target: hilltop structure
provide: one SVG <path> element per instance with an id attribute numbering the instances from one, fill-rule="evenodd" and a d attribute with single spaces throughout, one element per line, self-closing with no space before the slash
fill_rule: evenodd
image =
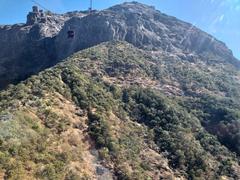
<path id="1" fill-rule="evenodd" d="M 32 8 L 32 12 L 29 12 L 28 16 L 27 14 L 27 20 L 26 24 L 28 25 L 32 25 L 38 23 L 45 23 L 47 20 L 46 16 L 43 10 L 38 10 L 40 9 L 36 6 L 33 6 Z"/>

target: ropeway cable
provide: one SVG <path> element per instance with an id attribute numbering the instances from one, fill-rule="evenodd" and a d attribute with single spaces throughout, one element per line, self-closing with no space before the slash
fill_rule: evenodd
<path id="1" fill-rule="evenodd" d="M 40 7 L 46 11 L 53 12 L 51 11 L 38 2 L 35 0 L 29 0 Z"/>

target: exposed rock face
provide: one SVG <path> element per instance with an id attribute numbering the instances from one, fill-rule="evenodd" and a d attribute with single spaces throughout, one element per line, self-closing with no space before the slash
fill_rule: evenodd
<path id="1" fill-rule="evenodd" d="M 5 87 L 11 83 L 16 83 L 21 80 L 26 79 L 29 75 L 34 74 L 42 70 L 47 67 L 54 65 L 57 61 L 54 38 L 59 32 L 62 28 L 65 22 L 74 16 L 81 17 L 85 16 L 85 14 L 81 12 L 75 12 L 63 14 L 64 15 L 53 14 L 49 12 L 45 13 L 42 11 L 37 9 L 37 7 L 33 7 L 33 11 L 28 14 L 27 20 L 27 24 L 21 24 L 0 26 L 0 89 Z"/>
<path id="2" fill-rule="evenodd" d="M 184 52 L 195 52 L 198 54 L 210 53 L 220 58 L 231 60 L 233 59 L 232 53 L 225 45 L 225 44 L 217 40 L 213 37 L 191 25 L 175 18 L 161 13 L 153 7 L 133 2 L 134 3 L 126 3 L 118 5 L 83 18 L 74 18 L 69 20 L 56 38 L 57 49 L 64 47 L 65 51 L 61 53 L 60 57 L 62 58 L 66 52 L 74 52 L 77 48 L 78 50 L 106 41 L 113 40 L 124 40 L 140 48 L 148 50 L 158 50 L 173 53 Z M 74 28 L 76 32 L 76 37 L 69 47 L 69 42 L 63 39 L 69 25 Z"/>
<path id="3" fill-rule="evenodd" d="M 126 3 L 112 7 L 106 10 L 92 13 L 88 15 L 87 12 L 74 12 L 61 15 L 46 13 L 33 6 L 33 11 L 29 13 L 26 24 L 22 24 L 10 26 L 0 26 L 0 46 L 1 50 L 0 55 L 0 88 L 4 88 L 7 84 L 19 81 L 47 67 L 51 66 L 75 52 L 109 40 L 124 40 L 142 49 L 167 53 L 176 56 L 185 56 L 189 54 L 196 54 L 205 61 L 210 63 L 225 62 L 233 64 L 240 67 L 238 62 L 233 56 L 231 51 L 221 42 L 190 24 L 184 22 L 160 12 L 153 7 L 134 2 L 130 3 Z M 75 37 L 72 39 L 68 39 L 67 34 L 69 28 L 75 32 Z"/>

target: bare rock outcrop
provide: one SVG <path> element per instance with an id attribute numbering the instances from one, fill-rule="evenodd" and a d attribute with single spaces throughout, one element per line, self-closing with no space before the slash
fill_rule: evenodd
<path id="1" fill-rule="evenodd" d="M 54 37 L 60 32 L 65 22 L 74 16 L 81 17 L 87 15 L 81 12 L 76 12 L 68 13 L 60 15 L 49 12 L 44 12 L 36 7 L 33 7 L 33 11 L 28 14 L 26 24 L 4 25 L 0 26 L 0 89 L 4 88 L 9 84 L 18 82 L 27 78 L 27 77 L 55 64 L 58 62 L 56 54 Z"/>

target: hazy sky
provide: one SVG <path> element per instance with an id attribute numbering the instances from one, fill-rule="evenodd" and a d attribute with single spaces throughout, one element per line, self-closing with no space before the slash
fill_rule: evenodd
<path id="1" fill-rule="evenodd" d="M 147 4 L 156 6 L 156 8 L 165 13 L 171 15 L 175 16 L 180 19 L 184 20 L 193 24 L 205 31 L 213 35 L 222 41 L 226 43 L 229 48 L 233 51 L 234 55 L 240 59 L 240 0 L 137 0 L 140 2 Z M 31 10 L 33 3 L 31 0 L 0 0 L 0 24 L 11 24 L 19 22 L 25 22 L 27 13 Z M 76 10 L 80 10 L 87 9 L 89 5 L 89 0 L 35 0 L 48 9 L 54 12 L 59 13 Z M 93 4 L 95 9 L 103 9 L 108 7 L 112 5 L 121 3 L 126 1 L 120 0 L 93 0 Z"/>

